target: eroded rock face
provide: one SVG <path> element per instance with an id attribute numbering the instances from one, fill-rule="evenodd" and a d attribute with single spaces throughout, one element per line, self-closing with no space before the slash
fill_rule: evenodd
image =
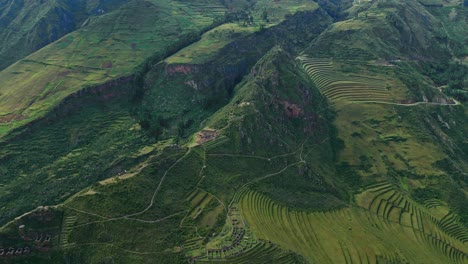
<path id="1" fill-rule="evenodd" d="M 198 71 L 198 67 L 196 65 L 184 64 L 176 64 L 174 65 L 170 64 L 172 65 L 167 65 L 165 72 L 168 75 L 172 75 L 183 74 L 188 75 L 186 74 L 194 73 Z"/>
<path id="2" fill-rule="evenodd" d="M 282 101 L 278 102 L 282 105 L 283 105 L 285 112 L 288 117 L 298 118 L 299 117 L 303 114 L 303 110 L 297 105 L 289 102 L 287 101 Z"/>

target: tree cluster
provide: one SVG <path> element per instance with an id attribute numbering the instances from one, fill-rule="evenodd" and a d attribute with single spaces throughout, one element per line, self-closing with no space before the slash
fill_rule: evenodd
<path id="1" fill-rule="evenodd" d="M 466 78 L 468 75 L 468 68 L 467 66 L 457 62 L 458 63 L 438 63 L 426 64 L 423 69 L 424 74 L 432 79 L 436 85 L 441 86 L 446 86 L 446 93 L 451 96 L 461 101 L 468 101 L 468 88 L 466 84 Z"/>
<path id="2" fill-rule="evenodd" d="M 250 12 L 243 10 L 239 11 L 231 12 L 225 12 L 224 17 L 224 23 L 231 23 L 235 22 L 239 23 L 243 23 L 244 26 L 250 26 L 254 24 L 254 18 Z"/>

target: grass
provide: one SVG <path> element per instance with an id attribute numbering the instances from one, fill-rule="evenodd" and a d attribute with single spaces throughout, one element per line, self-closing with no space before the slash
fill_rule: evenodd
<path id="1" fill-rule="evenodd" d="M 136 123 L 130 112 L 131 105 L 126 99 L 118 99 L 103 101 L 91 95 L 83 98 L 77 102 L 69 101 L 63 112 L 68 106 L 68 114 L 56 112 L 49 114 L 46 123 L 37 123 L 26 129 L 34 135 L 26 136 L 14 135 L 8 140 L 2 142 L 1 153 L 2 195 L 2 207 L 1 222 L 41 205 L 48 204 L 53 204 L 65 199 L 90 184 L 127 169 L 130 164 L 137 162 L 150 154 L 140 154 L 140 146 L 151 142 L 142 131 L 132 129 Z M 21 196 L 14 195 L 15 189 L 25 193 Z"/>
<path id="2" fill-rule="evenodd" d="M 298 0 L 288 0 L 279 2 L 272 0 L 258 0 L 253 8 L 253 15 L 257 18 L 253 21 L 261 21 L 261 16 L 265 10 L 267 14 L 269 22 L 265 24 L 274 23 L 278 23 L 284 20 L 286 16 L 294 14 L 298 12 L 303 12 L 316 10 L 318 7 L 317 3 L 313 2 Z"/>
<path id="3" fill-rule="evenodd" d="M 254 102 L 259 106 L 257 94 L 267 95 L 281 86 L 257 88 L 252 94 L 253 81 L 242 87 L 237 99 L 229 106 L 246 115 L 246 127 L 252 127 L 247 130 L 254 145 L 246 139 L 234 139 L 239 123 L 233 123 L 222 131 L 224 135 L 215 141 L 189 149 L 169 144 L 157 145 L 145 136 L 130 114 L 131 103 L 125 101 L 107 101 L 100 104 L 89 99 L 96 95 L 80 99 L 74 104 L 83 107 L 68 114 L 68 118 L 45 125 L 39 122 L 29 130 L 37 136 L 18 139 L 2 148 L 5 157 L 20 151 L 38 166 L 24 169 L 50 172 L 46 175 L 39 174 L 21 180 L 17 178 L 5 183 L 4 189 L 15 188 L 37 177 L 36 187 L 43 178 L 47 179 L 49 192 L 40 196 L 49 199 L 36 202 L 50 204 L 54 200 L 67 200 L 57 208 L 63 213 L 64 223 L 53 226 L 61 230 L 61 252 L 73 261 L 90 262 L 104 259 L 112 252 L 114 261 L 125 262 L 157 256 L 168 260 L 181 254 L 195 256 L 203 253 L 205 243 L 211 240 L 213 233 L 220 234 L 227 219 L 227 207 L 234 193 L 244 184 L 263 176 L 274 176 L 299 159 L 298 149 L 304 141 L 303 134 L 282 143 L 286 147 L 273 153 L 269 150 L 259 151 L 266 146 L 270 140 L 265 141 L 265 134 L 256 132 L 253 126 L 268 127 L 257 121 L 262 117 L 252 110 L 237 106 L 236 100 Z M 302 72 L 301 78 L 295 81 L 291 79 L 297 66 L 289 57 L 288 63 L 276 69 L 285 72 L 283 83 L 289 83 L 295 89 L 283 91 L 297 100 L 307 79 Z M 286 54 L 280 51 L 275 51 L 258 65 L 255 71 L 259 78 L 270 76 L 272 67 L 277 67 L 271 59 L 285 58 Z M 274 118 L 282 117 L 288 130 L 280 133 L 289 134 L 297 128 L 303 131 L 300 123 L 286 119 L 287 113 L 282 107 L 270 113 L 268 119 L 262 118 L 264 122 L 273 122 Z M 19 210 L 27 210 L 27 207 L 14 207 L 24 200 L 12 200 L 10 196 L 1 196 L 9 201 L 3 212 L 14 215 Z M 61 137 L 56 136 L 57 142 L 39 144 L 45 135 L 57 130 L 56 126 L 68 128 L 59 130 Z M 229 254 L 253 247 L 254 235 L 248 235 L 251 240 L 245 240 Z M 89 168 L 97 178 L 89 178 L 88 188 L 77 186 Z M 276 255 L 289 259 L 299 259 L 294 254 L 274 249 Z M 14 165 L 25 161 L 19 158 L 10 160 L 8 171 L 19 166 Z M 302 106 L 307 114 L 311 114 L 317 105 L 311 103 Z M 45 152 L 39 147 L 50 148 L 56 152 L 47 151 L 48 157 L 36 155 L 37 152 Z M 119 117 L 107 122 L 101 119 L 111 113 Z M 74 186 L 75 190 L 67 189 L 65 194 L 59 186 Z M 96 158 L 102 162 L 98 167 L 90 167 Z M 28 193 L 23 199 L 33 199 L 36 193 Z M 25 153 L 21 146 L 36 146 Z M 76 171 L 71 178 L 64 177 L 61 173 L 68 174 L 72 171 Z M 110 147 L 107 138 L 112 140 L 118 147 Z M 275 139 L 278 134 L 269 132 L 271 139 Z M 120 156 L 122 152 L 126 153 L 127 160 Z M 245 225 L 246 234 L 252 234 Z M 25 206 L 29 206 L 32 202 L 24 202 Z M 90 104 L 81 104 L 84 99 Z M 307 151 L 303 155 L 314 155 Z M 50 185 L 54 181 L 61 185 Z M 105 155 L 108 159 L 103 159 L 100 154 Z M 90 160 L 86 154 L 93 155 Z M 264 253 L 259 259 L 266 258 Z M 253 154 L 250 150 L 258 150 Z"/>
<path id="4" fill-rule="evenodd" d="M 463 58 L 468 52 L 467 46 L 463 44 L 467 40 L 466 34 L 463 33 L 465 28 L 466 24 L 463 20 L 467 13 L 466 9 L 461 6 L 455 5 L 448 3 L 443 4 L 447 5 L 442 8 L 429 8 L 430 12 L 439 19 L 440 19 L 444 26 L 446 30 L 451 42 L 453 55 L 459 59 L 463 60 Z"/>
<path id="5" fill-rule="evenodd" d="M 339 60 L 352 60 L 362 62 L 381 58 L 388 59 L 422 58 L 447 59 L 449 55 L 443 44 L 437 41 L 438 36 L 445 35 L 437 19 L 430 14 L 418 1 L 388 2 L 381 4 L 365 1 L 361 1 L 360 5 L 355 6 L 349 10 L 351 14 L 347 19 L 336 23 L 312 43 L 307 52 L 315 57 L 327 58 L 332 57 Z M 411 32 L 417 32 L 418 36 L 417 41 L 411 38 Z M 429 45 L 436 42 L 438 45 Z M 408 26 L 403 30 L 404 24 Z"/>
<path id="6" fill-rule="evenodd" d="M 423 263 L 436 260 L 442 263 L 447 262 L 463 263 L 466 259 L 466 252 L 463 253 L 464 247 L 462 243 L 447 236 L 437 228 L 431 217 L 410 206 L 410 213 L 415 219 L 404 224 L 398 222 L 398 219 L 388 218 L 396 208 L 384 206 L 380 203 L 376 209 L 370 206 L 369 211 L 362 208 L 354 207 L 321 213 L 313 213 L 290 210 L 273 202 L 266 196 L 250 191 L 245 194 L 239 201 L 239 206 L 244 217 L 259 238 L 269 240 L 283 248 L 297 252 L 311 262 L 332 263 L 359 262 L 365 260 L 372 262 L 381 261 L 385 259 L 400 262 Z M 436 250 L 432 251 L 424 251 L 423 248 L 428 247 L 426 243 L 433 244 Z M 398 200 L 395 196 L 387 199 Z M 399 255 L 395 254 L 395 250 L 401 253 Z M 437 236 L 437 240 L 432 239 Z"/>
<path id="7" fill-rule="evenodd" d="M 207 32 L 202 36 L 201 40 L 183 49 L 165 60 L 167 64 L 203 64 L 213 58 L 213 56 L 228 44 L 236 40 L 240 40 L 246 36 L 259 31 L 258 23 L 264 23 L 266 27 L 273 27 L 283 22 L 286 14 L 292 15 L 299 12 L 312 11 L 317 9 L 317 4 L 296 0 L 283 1 L 279 4 L 270 0 L 263 0 L 257 2 L 252 8 L 251 13 L 254 18 L 254 25 L 244 25 L 240 22 L 223 24 Z M 225 8 L 221 7 L 214 1 L 210 3 L 202 2 L 190 2 L 186 3 L 191 9 L 199 11 L 202 10 L 205 12 L 209 9 L 208 15 L 217 17 L 224 16 Z M 260 17 L 264 10 L 269 14 L 269 22 L 261 21 Z"/>
<path id="8" fill-rule="evenodd" d="M 236 23 L 228 23 L 217 27 L 204 34 L 201 39 L 201 40 L 183 49 L 165 60 L 167 64 L 202 64 L 210 60 L 218 52 L 224 47 L 235 40 L 242 38 L 259 30 L 255 27 L 244 27 Z"/>
<path id="9" fill-rule="evenodd" d="M 146 88 L 139 116 L 151 131 L 163 138 L 176 135 L 181 139 L 187 137 L 205 127 L 204 120 L 228 103 L 234 93 L 234 88 L 251 69 L 262 56 L 277 44 L 282 43 L 286 46 L 291 46 L 293 41 L 305 44 L 305 40 L 320 33 L 329 22 L 325 14 L 318 11 L 310 13 L 301 13 L 294 16 L 289 20 L 261 31 L 257 31 L 257 27 L 245 27 L 238 24 L 227 24 L 212 30 L 204 36 L 200 42 L 192 45 L 167 59 L 165 63 L 158 64 L 146 76 Z M 239 28 L 246 32 L 255 31 L 251 34 L 234 37 L 223 47 L 219 49 L 205 49 L 206 39 L 223 36 L 218 28 L 231 28 L 229 27 Z M 192 52 L 199 52 L 198 56 L 204 61 L 195 62 L 203 64 L 166 63 L 181 60 L 180 54 L 188 54 Z M 292 26 L 298 30 L 291 31 Z M 306 25 L 303 21 L 309 21 Z M 302 34 L 305 30 L 308 34 Z"/>
<path id="10" fill-rule="evenodd" d="M 121 8 L 102 16 L 91 19 L 86 27 L 65 36 L 54 43 L 40 50 L 0 72 L 1 85 L 0 104 L 0 116 L 12 121 L 2 122 L 1 131 L 8 131 L 44 115 L 67 96 L 88 86 L 98 85 L 121 76 L 129 75 L 148 57 L 156 53 L 164 53 L 186 37 L 189 33 L 198 32 L 210 25 L 213 19 L 205 16 L 197 10 L 191 10 L 184 2 L 177 3 L 166 1 L 148 1 L 144 4 L 130 3 Z M 154 25 L 165 25 L 163 27 Z"/>
<path id="11" fill-rule="evenodd" d="M 223 263 L 243 263 L 247 264 L 252 262 L 253 259 L 258 263 L 268 263 L 273 261 L 275 263 L 305 263 L 303 259 L 298 255 L 292 252 L 285 251 L 276 246 L 268 244 L 263 242 L 264 243 L 259 243 L 252 249 L 243 254 L 225 259 L 218 258 L 214 257 L 214 259 L 202 259 L 195 262 L 198 263 L 211 263 L 215 261 Z"/>
<path id="12" fill-rule="evenodd" d="M 360 169 L 361 175 L 372 177 L 385 177 L 389 167 L 402 172 L 402 177 L 411 172 L 420 175 L 442 175 L 442 172 L 433 167 L 433 163 L 444 158 L 444 154 L 438 151 L 433 141 L 428 138 L 425 125 L 420 119 L 424 106 L 417 106 L 411 109 L 407 109 L 402 106 L 396 107 L 390 105 L 360 104 L 349 104 L 337 106 L 338 114 L 336 121 L 339 135 L 345 142 L 345 147 L 340 154 L 340 160 L 347 161 L 350 165 L 358 167 L 364 165 L 359 157 L 371 157 L 371 167 L 366 170 Z"/>
<path id="13" fill-rule="evenodd" d="M 301 56 L 297 58 L 303 63 L 304 68 L 324 96 L 333 101 L 338 101 L 342 100 L 349 101 L 365 101 L 392 102 L 402 98 L 398 95 L 402 93 L 403 87 L 395 89 L 395 86 L 391 91 L 386 87 L 392 87 L 389 80 L 381 75 L 372 74 L 346 74 L 337 70 L 336 62 L 329 59 L 317 58 L 310 58 L 306 56 Z M 360 68 L 356 68 L 352 71 L 362 71 Z M 344 65 L 350 65 L 345 62 Z"/>
<path id="14" fill-rule="evenodd" d="M 238 24 L 221 25 L 205 34 L 200 40 L 161 63 L 151 59 L 144 76 L 143 100 L 133 100 L 133 86 L 108 87 L 97 92 L 82 92 L 79 99 L 70 100 L 41 120 L 5 136 L 0 144 L 0 217 L 2 224 L 39 205 L 56 203 L 54 220 L 45 224 L 33 213 L 20 217 L 19 222 L 9 222 L 0 231 L 0 242 L 17 245 L 26 244 L 17 233 L 22 220 L 33 230 L 54 230 L 54 246 L 52 252 L 35 254 L 22 262 L 119 263 L 182 263 L 190 259 L 196 262 L 259 263 L 387 263 L 466 263 L 466 194 L 464 186 L 466 166 L 466 110 L 463 104 L 456 106 L 379 104 L 353 101 L 371 96 L 397 102 L 404 99 L 437 99 L 440 94 L 431 90 L 430 81 L 416 72 L 417 62 L 395 62 L 390 58 L 378 59 L 379 49 L 371 50 L 372 56 L 363 56 L 358 45 L 385 42 L 377 33 L 390 14 L 374 8 L 324 32 L 332 20 L 322 11 L 283 16 L 292 10 L 313 9 L 316 3 L 259 1 L 250 7 L 255 25 L 245 28 Z M 87 48 L 91 55 L 77 54 L 65 64 L 71 69 L 66 78 L 79 77 L 89 81 L 102 75 L 118 74 L 118 64 L 107 57 L 99 57 L 103 46 L 118 53 L 120 45 L 129 44 L 133 51 L 163 49 L 157 42 L 160 34 L 186 29 L 200 30 L 224 10 L 213 1 L 172 1 L 173 9 L 164 5 L 169 2 L 153 1 L 170 14 L 157 13 L 147 2 L 141 2 L 145 17 L 159 16 L 152 21 L 166 26 L 150 32 L 129 11 L 109 14 L 90 20 L 88 26 L 52 45 L 58 50 Z M 67 81 L 57 78 L 41 85 L 35 97 L 46 99 L 67 88 Z M 213 128 L 221 135 L 212 141 L 196 146 L 189 138 L 204 128 Z M 97 32 L 95 25 L 106 19 L 123 22 L 114 24 L 123 34 L 113 34 L 114 30 Z M 350 45 L 340 53 L 328 52 L 327 38 Z M 256 31 L 264 8 L 275 25 Z M 26 66 L 56 67 L 53 60 L 20 61 Z M 317 36 L 307 53 L 306 65 L 293 58 Z M 248 1 L 239 0 L 225 3 L 234 10 L 244 8 Z M 168 46 L 178 42 L 180 36 L 168 35 Z M 362 26 L 365 33 L 360 41 L 352 41 Z M 142 38 L 132 47 L 132 31 Z M 237 37 L 229 35 L 232 29 L 243 33 Z M 209 99 L 218 103 L 214 105 L 205 104 Z M 94 33 L 107 38 L 91 38 Z M 271 49 L 276 43 L 285 46 Z M 399 1 L 389 1 L 391 7 Z"/>
<path id="15" fill-rule="evenodd" d="M 450 256 L 463 261 L 463 252 L 459 253 L 457 249 L 463 249 L 463 245 L 467 240 L 468 234 L 458 219 L 454 218 L 449 209 L 441 203 L 437 204 L 432 204 L 430 208 L 421 206 L 416 203 L 409 197 L 402 195 L 402 193 L 394 189 L 389 185 L 379 185 L 375 188 L 370 188 L 358 196 L 357 201 L 359 205 L 380 216 L 393 222 L 397 222 L 402 225 L 409 226 L 415 229 L 430 233 L 430 236 L 439 238 L 437 242 L 433 241 L 428 242 L 446 245 L 450 245 L 455 248 L 444 246 L 445 253 Z M 422 238 L 427 240 L 427 237 Z"/>

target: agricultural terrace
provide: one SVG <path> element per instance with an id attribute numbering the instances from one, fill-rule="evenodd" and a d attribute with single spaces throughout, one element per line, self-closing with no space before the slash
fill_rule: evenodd
<path id="1" fill-rule="evenodd" d="M 243 254 L 223 259 L 214 257 L 197 259 L 195 263 L 209 263 L 218 262 L 228 264 L 250 264 L 254 260 L 258 263 L 269 263 L 272 261 L 279 264 L 300 263 L 301 257 L 296 254 L 292 252 L 283 250 L 277 246 L 267 242 L 260 242 L 251 249 Z"/>
<path id="2" fill-rule="evenodd" d="M 285 249 L 295 250 L 311 262 L 316 263 L 376 263 L 380 262 L 411 263 L 466 263 L 467 255 L 465 243 L 455 238 L 451 238 L 439 226 L 438 220 L 433 217 L 429 212 L 415 206 L 409 201 L 393 191 L 390 185 L 383 184 L 372 187 L 362 195 L 369 197 L 370 204 L 365 204 L 366 208 L 354 207 L 327 212 L 306 212 L 294 211 L 275 203 L 265 195 L 251 191 L 246 192 L 239 202 L 241 212 L 257 236 L 261 239 L 269 240 Z M 401 211 L 407 211 L 401 221 L 394 221 Z M 387 193 L 386 199 L 392 203 L 394 208 L 383 201 L 382 193 Z M 428 245 L 436 250 L 430 252 L 425 249 Z M 459 237 L 464 237 L 460 231 L 455 231 Z M 420 252 L 427 252 L 422 256 Z M 360 196 L 359 201 L 364 199 Z"/>
<path id="3" fill-rule="evenodd" d="M 387 88 L 386 84 L 386 80 L 382 78 L 359 75 L 349 75 L 339 72 L 335 68 L 334 63 L 331 59 L 317 58 L 311 58 L 304 56 L 297 57 L 302 63 L 305 70 L 323 95 L 334 102 L 342 100 L 351 101 L 370 101 L 389 102 L 393 101 L 392 95 Z"/>
<path id="4" fill-rule="evenodd" d="M 244 254 L 253 248 L 258 246 L 258 244 L 263 242 L 257 240 L 255 236 L 242 218 L 236 206 L 234 205 L 230 207 L 226 221 L 226 224 L 220 233 L 214 237 L 205 245 L 203 245 L 203 249 L 200 256 L 196 259 L 222 259 L 233 258 Z"/>
<path id="5" fill-rule="evenodd" d="M 262 17 L 266 12 L 268 23 L 278 23 L 284 20 L 285 16 L 294 14 L 294 13 L 306 11 L 312 11 L 318 8 L 318 4 L 313 1 L 297 0 L 284 0 L 280 1 L 272 0 L 258 0 L 253 8 L 253 13 L 255 17 L 265 24 L 266 20 L 265 22 Z"/>
<path id="6" fill-rule="evenodd" d="M 468 242 L 468 232 L 443 203 L 435 201 L 431 201 L 422 206 L 416 203 L 389 184 L 385 183 L 381 183 L 369 187 L 366 191 L 357 196 L 357 202 L 358 204 L 379 216 L 392 222 L 398 223 L 404 226 L 410 226 L 416 230 L 422 230 L 438 240 L 436 241 L 426 241 L 438 244 L 444 243 L 450 246 L 443 245 L 447 254 L 455 259 L 462 259 L 462 252 L 458 251 L 457 248 L 463 249 L 464 244 Z M 426 236 L 419 237 L 424 240 Z"/>
<path id="7" fill-rule="evenodd" d="M 299 0 L 283 0 L 279 1 L 275 0 L 257 0 L 253 1 L 247 0 L 238 0 L 234 1 L 224 1 L 228 9 L 234 11 L 244 10 L 249 6 L 249 15 L 253 17 L 253 24 L 258 24 L 260 23 L 268 26 L 271 24 L 276 24 L 284 20 L 286 15 L 291 15 L 298 12 L 307 11 L 312 11 L 318 8 L 318 4 L 313 1 Z"/>
<path id="8" fill-rule="evenodd" d="M 219 2 L 221 1 L 215 0 L 175 0 L 175 2 L 183 6 L 189 7 L 186 9 L 179 9 L 180 12 L 184 12 L 187 16 L 192 17 L 199 17 L 195 20 L 200 21 L 205 19 L 204 23 L 211 23 L 212 19 L 206 20 L 207 18 L 215 18 L 223 15 L 226 11 L 226 7 Z"/>

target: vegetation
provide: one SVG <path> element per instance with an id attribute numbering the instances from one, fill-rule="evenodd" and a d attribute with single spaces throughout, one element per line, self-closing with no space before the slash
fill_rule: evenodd
<path id="1" fill-rule="evenodd" d="M 165 1 L 131 1 L 131 2 L 108 14 L 91 19 L 82 27 L 4 70 L 0 74 L 2 81 L 0 99 L 0 114 L 2 121 L 0 132 L 4 134 L 11 130 L 28 122 L 43 116 L 62 100 L 71 94 L 79 91 L 86 87 L 101 85 L 111 80 L 124 76 L 131 76 L 133 70 L 147 58 L 155 53 L 163 54 L 173 46 L 181 42 L 186 45 L 185 39 L 193 33 L 198 33 L 203 29 L 211 24 L 213 19 L 208 15 L 204 15 L 199 9 L 192 9 L 183 2 Z M 170 15 L 174 12 L 179 12 L 178 16 Z M 161 23 L 165 27 L 154 27 Z"/>
<path id="2" fill-rule="evenodd" d="M 267 239 L 279 246 L 299 252 L 310 262 L 334 263 L 366 259 L 370 262 L 384 261 L 407 262 L 421 262 L 437 260 L 442 263 L 463 263 L 466 259 L 465 255 L 460 251 L 463 247 L 463 242 L 450 239 L 441 231 L 437 229 L 437 224 L 432 222 L 430 217 L 422 212 L 412 213 L 416 218 L 412 220 L 400 215 L 400 221 L 409 221 L 400 224 L 397 213 L 394 219 L 393 213 L 409 210 L 408 215 L 415 210 L 410 206 L 399 208 L 380 203 L 372 203 L 380 206 L 368 210 L 358 207 L 353 207 L 322 213 L 312 213 L 290 210 L 273 202 L 267 197 L 254 192 L 247 192 L 240 201 L 240 206 L 244 212 L 246 220 L 251 223 L 252 227 L 259 238 Z M 434 245 L 435 249 L 421 254 L 413 254 L 419 252 L 418 247 L 427 247 L 426 243 Z M 466 231 L 458 226 L 459 234 L 466 238 Z M 401 196 L 389 196 L 397 201 L 402 200 Z M 424 224 L 425 228 L 412 226 L 416 224 Z M 365 234 L 365 241 L 359 238 Z M 453 226 L 457 226 L 456 222 L 452 222 Z M 399 251 L 401 255 L 393 253 Z M 397 227 L 400 231 L 394 232 Z M 386 237 L 382 241 L 380 237 Z M 390 221 L 385 219 L 391 217 Z"/>
<path id="3" fill-rule="evenodd" d="M 39 3 L 34 1 L 24 1 L 4 0 L 0 5 L 0 34 L 1 38 L 0 53 L 0 71 L 15 62 L 49 44 L 57 40 L 67 34 L 79 28 L 85 21 L 91 17 L 102 15 L 112 11 L 129 1 L 125 0 L 107 1 L 85 0 L 78 0 L 73 2 L 45 0 Z"/>
<path id="4" fill-rule="evenodd" d="M 31 47 L 44 40 L 45 47 L 28 48 L 18 44 L 20 51 L 0 74 L 0 262 L 23 263 L 294 263 L 466 263 L 468 235 L 467 143 L 466 76 L 464 10 L 453 1 L 395 0 L 368 1 L 238 0 L 185 0 L 77 1 L 75 6 L 68 1 L 14 2 L 0 1 L 1 34 L 11 36 L 2 47 L 9 48 L 25 38 Z M 20 19 L 26 13 L 35 14 L 17 34 L 10 33 L 13 17 Z M 55 32 L 55 20 L 71 23 L 61 31 Z"/>

